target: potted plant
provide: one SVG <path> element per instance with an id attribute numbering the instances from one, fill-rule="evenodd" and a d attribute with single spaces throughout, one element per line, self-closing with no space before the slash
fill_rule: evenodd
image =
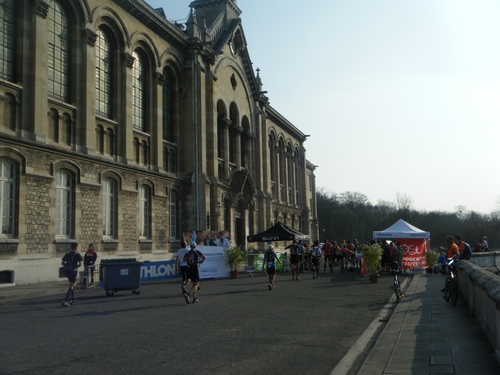
<path id="1" fill-rule="evenodd" d="M 361 247 L 364 261 L 364 264 L 367 269 L 371 283 L 377 283 L 379 278 L 378 272 L 380 267 L 380 263 L 383 252 L 382 248 L 379 244 L 375 243 L 369 245 L 364 243 Z"/>
<path id="2" fill-rule="evenodd" d="M 240 247 L 238 246 L 233 246 L 235 247 L 225 249 L 224 252 L 225 252 L 226 264 L 229 266 L 230 270 L 230 277 L 233 278 L 237 278 L 238 274 L 238 269 L 242 263 L 244 259 L 244 254 Z"/>
<path id="3" fill-rule="evenodd" d="M 439 256 L 439 254 L 438 253 L 430 249 L 426 251 L 425 256 L 427 265 L 426 272 L 427 273 L 432 273 L 432 267 L 437 263 Z"/>

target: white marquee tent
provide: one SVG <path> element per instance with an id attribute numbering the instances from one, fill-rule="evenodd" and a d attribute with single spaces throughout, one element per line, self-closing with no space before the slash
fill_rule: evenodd
<path id="1" fill-rule="evenodd" d="M 380 239 L 391 239 L 399 244 L 402 250 L 402 267 L 406 269 L 418 267 L 426 267 L 425 252 L 429 250 L 430 237 L 430 233 L 422 230 L 401 219 L 388 228 L 382 231 L 373 231 L 373 237 L 375 240 Z"/>
<path id="2" fill-rule="evenodd" d="M 373 239 L 384 238 L 430 238 L 430 233 L 422 230 L 412 225 L 401 219 L 400 218 L 397 222 L 388 228 L 382 231 L 373 231 Z"/>

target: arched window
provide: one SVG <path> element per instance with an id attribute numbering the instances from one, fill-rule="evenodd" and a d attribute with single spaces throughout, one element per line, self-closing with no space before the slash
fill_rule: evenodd
<path id="1" fill-rule="evenodd" d="M 178 200 L 176 191 L 171 191 L 169 195 L 169 234 L 170 238 L 176 239 L 178 236 L 178 225 L 177 204 Z"/>
<path id="2" fill-rule="evenodd" d="M 172 72 L 170 68 L 165 68 L 164 71 L 163 94 L 163 139 L 169 142 L 175 143 L 175 131 L 176 107 L 176 82 L 175 77 Z"/>
<path id="3" fill-rule="evenodd" d="M 73 185 L 73 177 L 67 170 L 58 170 L 56 174 L 56 194 L 55 235 L 60 237 L 71 238 L 74 219 L 73 202 L 74 198 Z"/>
<path id="4" fill-rule="evenodd" d="M 112 179 L 104 179 L 102 187 L 103 198 L 102 205 L 102 212 L 103 236 L 109 238 L 116 238 L 117 218 L 117 183 Z"/>
<path id="5" fill-rule="evenodd" d="M 12 81 L 14 80 L 14 72 L 16 49 L 16 38 L 15 25 L 16 17 L 15 6 L 16 0 L 5 0 L 0 3 L 0 76 L 5 79 Z"/>
<path id="6" fill-rule="evenodd" d="M 225 158 L 224 149 L 225 145 L 224 144 L 225 136 L 226 114 L 226 109 L 222 101 L 218 101 L 217 106 L 217 156 L 220 160 Z"/>
<path id="7" fill-rule="evenodd" d="M 150 215 L 151 209 L 150 211 L 151 199 L 151 188 L 145 185 L 141 185 L 139 194 L 140 202 L 139 214 L 140 216 L 139 220 L 140 238 L 145 239 L 150 238 L 150 229 L 151 219 Z"/>
<path id="8" fill-rule="evenodd" d="M 66 12 L 62 6 L 58 1 L 54 1 L 53 6 L 49 9 L 48 42 L 48 93 L 52 96 L 64 101 L 68 101 L 69 97 L 69 76 L 70 62 L 69 39 L 69 24 Z"/>
<path id="9" fill-rule="evenodd" d="M 109 38 L 106 32 L 98 28 L 97 33 L 97 37 L 95 46 L 96 56 L 96 73 L 95 77 L 96 91 L 96 110 L 99 114 L 108 118 L 111 118 L 111 73 L 110 69 L 111 65 L 111 56 Z"/>
<path id="10" fill-rule="evenodd" d="M 234 101 L 230 106 L 230 119 L 231 123 L 228 134 L 229 138 L 228 140 L 229 152 L 229 162 L 236 163 L 236 129 L 239 125 L 238 116 L 238 109 Z"/>
<path id="11" fill-rule="evenodd" d="M 133 128 L 141 131 L 145 131 L 144 112 L 144 97 L 145 91 L 144 68 L 144 62 L 142 57 L 140 53 L 134 51 L 133 55 L 134 59 L 132 70 L 133 79 L 132 96 L 132 122 Z"/>
<path id="12" fill-rule="evenodd" d="M 17 180 L 15 164 L 5 158 L 0 158 L 0 229 L 1 227 L 0 238 L 5 237 L 10 238 L 14 237 L 15 233 L 16 202 L 16 188 Z"/>

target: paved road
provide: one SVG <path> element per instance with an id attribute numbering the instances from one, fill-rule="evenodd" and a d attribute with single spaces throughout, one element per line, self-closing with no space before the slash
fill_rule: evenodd
<path id="1" fill-rule="evenodd" d="M 144 284 L 138 297 L 130 292 L 120 292 L 113 297 L 106 297 L 102 289 L 96 288 L 75 292 L 79 303 L 66 309 L 60 305 L 62 295 L 53 295 L 14 301 L 5 301 L 0 304 L 0 374 L 7 374 L 211 374 L 329 374 L 377 316 L 391 298 L 391 275 L 382 275 L 378 284 L 371 284 L 358 273 L 340 273 L 337 268 L 336 273 L 323 275 L 319 280 L 313 280 L 311 274 L 304 274 L 301 281 L 292 282 L 289 274 L 278 274 L 276 289 L 269 292 L 265 277 L 241 275 L 239 279 L 204 280 L 199 295 L 200 303 L 187 305 L 181 295 L 178 281 Z"/>

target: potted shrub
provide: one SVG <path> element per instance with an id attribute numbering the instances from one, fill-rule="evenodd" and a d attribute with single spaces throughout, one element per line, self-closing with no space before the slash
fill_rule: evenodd
<path id="1" fill-rule="evenodd" d="M 364 261 L 364 264 L 367 269 L 371 283 L 375 283 L 378 282 L 378 272 L 380 268 L 380 263 L 383 252 L 382 248 L 379 244 L 375 243 L 369 245 L 364 243 L 361 247 Z"/>
<path id="2" fill-rule="evenodd" d="M 437 263 L 439 256 L 440 255 L 436 252 L 430 249 L 426 251 L 425 256 L 427 265 L 426 272 L 428 273 L 432 273 L 432 267 Z"/>
<path id="3" fill-rule="evenodd" d="M 230 270 L 230 277 L 233 278 L 237 278 L 238 273 L 238 269 L 242 263 L 244 259 L 244 254 L 240 247 L 238 246 L 233 246 L 235 247 L 225 249 L 224 252 L 225 252 L 226 264 L 229 266 Z"/>

